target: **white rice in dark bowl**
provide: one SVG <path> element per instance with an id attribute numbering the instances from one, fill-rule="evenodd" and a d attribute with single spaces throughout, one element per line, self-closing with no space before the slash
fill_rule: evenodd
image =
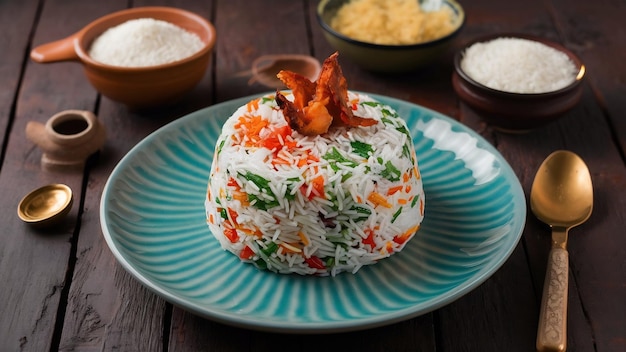
<path id="1" fill-rule="evenodd" d="M 217 141 L 205 203 L 208 226 L 222 247 L 236 255 L 244 262 L 278 273 L 295 273 L 303 275 L 335 275 L 341 272 L 356 273 L 363 265 L 369 265 L 400 251 L 419 229 L 424 215 L 424 192 L 412 139 L 404 121 L 391 107 L 384 105 L 364 94 L 349 92 L 349 103 L 355 115 L 378 120 L 374 126 L 339 127 L 317 136 L 304 136 L 291 129 L 272 94 L 256 99 L 241 107 L 227 120 Z M 293 100 L 292 93 L 282 92 L 288 99 Z"/>

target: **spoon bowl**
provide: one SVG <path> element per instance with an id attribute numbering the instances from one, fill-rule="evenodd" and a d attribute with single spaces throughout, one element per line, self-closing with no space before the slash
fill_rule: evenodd
<path id="1" fill-rule="evenodd" d="M 567 302 L 569 263 L 567 248 L 568 233 L 571 228 L 579 225 L 586 221 L 591 215 L 593 206 L 593 190 L 591 178 L 588 168 L 582 159 L 574 153 L 568 151 L 560 150 L 549 155 L 539 168 L 532 185 L 530 197 L 530 208 L 537 218 L 550 226 L 552 230 L 552 241 L 544 284 L 536 347 L 538 351 L 565 351 L 566 345 Z"/>
<path id="2" fill-rule="evenodd" d="M 277 78 L 277 74 L 282 70 L 288 70 L 299 74 L 314 82 L 317 79 L 321 70 L 320 62 L 315 58 L 307 55 L 289 54 L 278 54 L 276 55 L 264 55 L 256 59 L 253 63 L 251 72 L 252 76 L 249 83 L 257 82 L 271 88 L 285 88 L 284 83 Z"/>
<path id="3" fill-rule="evenodd" d="M 593 192 L 591 178 L 587 167 L 583 160 L 574 153 L 566 151 L 556 151 L 545 160 L 538 171 L 532 187 L 530 200 L 533 213 L 543 222 L 553 226 L 566 227 L 570 228 L 581 224 L 587 220 L 591 214 L 593 202 Z"/>

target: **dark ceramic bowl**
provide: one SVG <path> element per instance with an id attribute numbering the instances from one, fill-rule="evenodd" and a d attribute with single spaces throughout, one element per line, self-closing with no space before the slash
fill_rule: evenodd
<path id="1" fill-rule="evenodd" d="M 78 32 L 64 39 L 42 45 L 33 49 L 30 56 L 33 61 L 41 63 L 48 63 L 62 61 L 77 61 L 83 65 L 85 75 L 94 88 L 103 95 L 111 99 L 122 103 L 133 109 L 146 109 L 175 103 L 200 82 L 207 68 L 216 39 L 215 29 L 212 24 L 197 14 L 179 9 L 167 7 L 140 7 L 120 11 L 102 17 L 92 22 Z M 205 45 L 198 53 L 179 61 L 161 65 L 142 67 L 122 67 L 103 64 L 92 59 L 88 54 L 91 43 L 106 30 L 129 20 L 139 18 L 150 18 L 166 21 L 198 35 Z"/>
<path id="2" fill-rule="evenodd" d="M 350 0 L 322 0 L 319 4 L 317 10 L 317 18 L 326 39 L 333 48 L 339 52 L 341 56 L 347 58 L 365 70 L 376 72 L 387 72 L 392 73 L 413 71 L 432 63 L 443 55 L 450 46 L 456 36 L 460 32 L 465 20 L 464 9 L 455 0 L 443 0 L 443 6 L 449 7 L 455 15 L 454 30 L 446 36 L 430 41 L 409 45 L 383 45 L 359 41 L 348 37 L 335 31 L 329 24 L 341 6 Z"/>
<path id="3" fill-rule="evenodd" d="M 568 111 L 578 104 L 582 94 L 582 82 L 585 72 L 585 67 L 579 58 L 564 46 L 537 36 L 518 34 L 499 34 L 479 38 L 470 42 L 455 55 L 454 62 L 455 69 L 452 76 L 453 87 L 460 99 L 475 111 L 487 124 L 500 131 L 512 133 L 523 133 L 548 124 L 560 118 Z M 462 70 L 461 63 L 465 50 L 475 43 L 486 42 L 497 38 L 518 38 L 527 39 L 542 43 L 564 53 L 573 61 L 578 73 L 573 83 L 561 89 L 544 93 L 514 93 L 493 89 L 475 81 Z"/>

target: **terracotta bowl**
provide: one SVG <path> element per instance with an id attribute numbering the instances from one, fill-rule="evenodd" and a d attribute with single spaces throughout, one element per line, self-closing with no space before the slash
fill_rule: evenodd
<path id="1" fill-rule="evenodd" d="M 124 104 L 133 109 L 143 109 L 172 104 L 180 100 L 185 94 L 196 86 L 202 78 L 207 68 L 216 39 L 214 26 L 199 15 L 180 9 L 165 7 L 140 7 L 120 11 L 102 17 L 92 22 L 76 33 L 64 39 L 42 45 L 32 49 L 30 57 L 34 62 L 47 63 L 63 61 L 77 61 L 83 65 L 85 75 L 94 88 L 103 95 L 113 100 Z M 88 54 L 91 43 L 107 29 L 136 18 L 151 18 L 166 21 L 198 35 L 205 45 L 198 53 L 179 61 L 162 65 L 143 67 L 123 67 L 107 65 L 93 60 Z"/>
<path id="2" fill-rule="evenodd" d="M 582 94 L 582 82 L 585 72 L 585 67 L 577 56 L 562 45 L 537 36 L 518 34 L 496 34 L 474 39 L 457 52 L 454 59 L 454 65 L 455 69 L 452 75 L 453 88 L 462 101 L 475 111 L 487 124 L 500 131 L 511 133 L 524 133 L 548 124 L 560 118 L 578 103 Z M 474 80 L 462 70 L 461 63 L 465 50 L 475 43 L 479 43 L 502 37 L 527 39 L 539 42 L 565 53 L 574 63 L 578 73 L 573 83 L 561 89 L 544 93 L 513 93 L 490 88 Z"/>
<path id="3" fill-rule="evenodd" d="M 376 72 L 396 73 L 414 71 L 429 65 L 442 56 L 450 46 L 456 36 L 460 31 L 465 21 L 465 13 L 460 4 L 453 0 L 443 0 L 443 6 L 449 7 L 455 15 L 454 29 L 450 34 L 434 40 L 410 45 L 383 45 L 364 42 L 350 38 L 335 31 L 329 24 L 341 6 L 350 0 L 322 0 L 317 7 L 317 19 L 326 39 L 333 48 L 339 52 L 341 56 L 347 58 L 365 70 Z"/>

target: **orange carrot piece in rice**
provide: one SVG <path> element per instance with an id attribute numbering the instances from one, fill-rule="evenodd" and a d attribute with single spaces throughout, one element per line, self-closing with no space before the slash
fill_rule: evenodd
<path id="1" fill-rule="evenodd" d="M 247 206 L 250 204 L 249 202 L 247 193 L 240 191 L 233 191 L 232 194 L 233 199 L 238 200 L 239 200 L 242 205 L 243 206 Z"/>
<path id="2" fill-rule="evenodd" d="M 402 190 L 403 186 L 394 186 L 396 187 L 392 187 L 387 191 L 387 195 L 392 195 Z"/>
<path id="3" fill-rule="evenodd" d="M 384 196 L 377 192 L 373 192 L 369 194 L 367 199 L 371 202 L 376 206 L 382 206 L 386 208 L 391 208 L 392 206 L 387 200 Z"/>
<path id="4" fill-rule="evenodd" d="M 394 237 L 393 241 L 399 244 L 403 244 L 414 234 L 419 230 L 420 226 L 421 225 L 416 225 L 405 232 L 395 237 Z"/>
<path id="5" fill-rule="evenodd" d="M 324 185 L 325 183 L 324 178 L 321 174 L 312 180 L 312 185 L 315 192 L 320 198 L 326 199 L 324 189 Z"/>
<path id="6" fill-rule="evenodd" d="M 301 231 L 299 231 L 298 234 L 302 242 L 305 246 L 307 246 L 311 243 L 310 242 L 307 236 Z"/>

